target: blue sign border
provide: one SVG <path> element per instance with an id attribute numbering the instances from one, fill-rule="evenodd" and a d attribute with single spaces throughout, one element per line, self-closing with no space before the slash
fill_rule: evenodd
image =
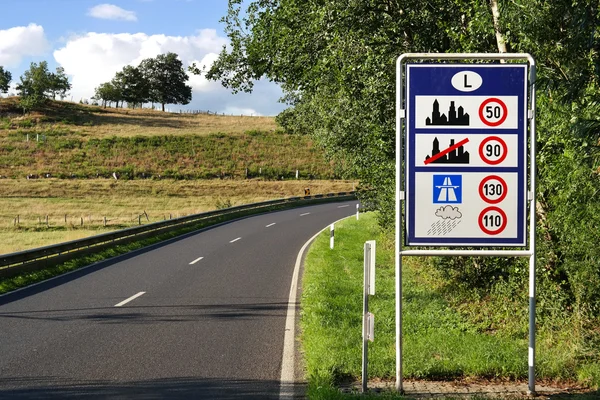
<path id="1" fill-rule="evenodd" d="M 407 85 L 407 129 L 405 161 L 406 165 L 405 184 L 406 197 L 405 208 L 407 224 L 406 246 L 476 246 L 493 247 L 526 246 L 526 224 L 527 144 L 527 64 L 438 64 L 412 63 L 407 65 L 406 73 Z M 518 96 L 518 123 L 516 129 L 480 128 L 468 128 L 469 135 L 513 134 L 518 136 L 518 167 L 496 167 L 426 166 L 417 166 L 415 158 L 416 134 L 433 134 L 456 133 L 457 129 L 436 128 L 434 133 L 431 129 L 415 128 L 415 98 L 420 95 L 459 96 Z M 475 172 L 496 173 L 517 173 L 518 178 L 517 219 L 517 238 L 490 238 L 458 237 L 446 238 L 416 237 L 415 232 L 416 215 L 415 208 L 415 196 L 416 172 L 449 173 L 471 173 Z M 482 86 L 473 92 L 461 92 L 452 86 L 451 78 L 460 71 L 472 71 L 478 73 L 483 79 Z"/>

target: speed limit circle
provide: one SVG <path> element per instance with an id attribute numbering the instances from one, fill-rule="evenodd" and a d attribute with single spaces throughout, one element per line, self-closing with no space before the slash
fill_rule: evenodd
<path id="1" fill-rule="evenodd" d="M 479 108 L 479 116 L 482 122 L 486 125 L 491 127 L 495 127 L 501 125 L 507 118 L 508 114 L 508 110 L 506 105 L 501 99 L 497 98 L 488 98 L 482 102 Z"/>
<path id="2" fill-rule="evenodd" d="M 487 164 L 492 165 L 496 165 L 502 163 L 506 158 L 508 154 L 508 147 L 505 141 L 501 138 L 497 136 L 490 136 L 481 141 L 479 148 L 479 154 L 481 159 Z"/>
<path id="3" fill-rule="evenodd" d="M 484 209 L 480 214 L 478 219 L 478 223 L 481 230 L 485 233 L 489 235 L 495 235 L 499 234 L 505 230 L 507 223 L 507 218 L 506 214 L 503 210 L 495 206 L 491 206 Z"/>
<path id="4" fill-rule="evenodd" d="M 502 202 L 506 198 L 508 191 L 508 187 L 505 181 L 502 177 L 495 175 L 491 175 L 484 178 L 480 183 L 479 188 L 479 192 L 481 199 L 490 204 L 496 204 Z"/>

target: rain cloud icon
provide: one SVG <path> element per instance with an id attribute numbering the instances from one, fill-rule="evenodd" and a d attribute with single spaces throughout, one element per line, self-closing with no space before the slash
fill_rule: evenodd
<path id="1" fill-rule="evenodd" d="M 453 220 L 455 219 L 459 219 L 462 217 L 462 213 L 459 211 L 458 207 L 454 207 L 450 205 L 445 206 L 441 207 L 440 208 L 436 210 L 435 215 L 438 217 L 445 219 L 449 219 Z"/>

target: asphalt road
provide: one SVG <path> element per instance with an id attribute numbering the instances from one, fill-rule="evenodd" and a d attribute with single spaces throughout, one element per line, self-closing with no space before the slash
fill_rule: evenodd
<path id="1" fill-rule="evenodd" d="M 343 202 L 301 208 L 247 218 L 114 259 L 0 298 L 0 399 L 15 398 L 105 398 L 278 399 L 279 395 L 284 332 L 290 286 L 296 257 L 303 244 L 318 231 L 333 222 L 356 212 L 356 202 Z"/>

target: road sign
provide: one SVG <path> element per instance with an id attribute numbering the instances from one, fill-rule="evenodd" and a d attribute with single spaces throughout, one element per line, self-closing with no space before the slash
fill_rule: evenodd
<path id="1" fill-rule="evenodd" d="M 479 153 L 481 160 L 487 164 L 492 165 L 497 165 L 503 162 L 506 158 L 508 154 L 508 147 L 505 141 L 501 138 L 497 136 L 489 136 L 482 140 L 479 146 Z"/>
<path id="2" fill-rule="evenodd" d="M 433 175 L 433 203 L 436 204 L 445 203 L 443 204 L 455 203 L 459 204 L 462 203 L 462 175 Z"/>
<path id="3" fill-rule="evenodd" d="M 489 175 L 482 180 L 479 186 L 479 193 L 481 198 L 486 202 L 492 204 L 496 204 L 502 202 L 506 198 L 508 191 L 508 186 L 505 180 L 499 176 L 495 175 Z"/>
<path id="4" fill-rule="evenodd" d="M 406 213 L 407 227 L 406 244 L 422 246 L 483 246 L 487 247 L 524 246 L 526 241 L 527 125 L 527 64 L 429 64 L 407 64 L 406 71 L 407 86 L 406 119 Z"/>

